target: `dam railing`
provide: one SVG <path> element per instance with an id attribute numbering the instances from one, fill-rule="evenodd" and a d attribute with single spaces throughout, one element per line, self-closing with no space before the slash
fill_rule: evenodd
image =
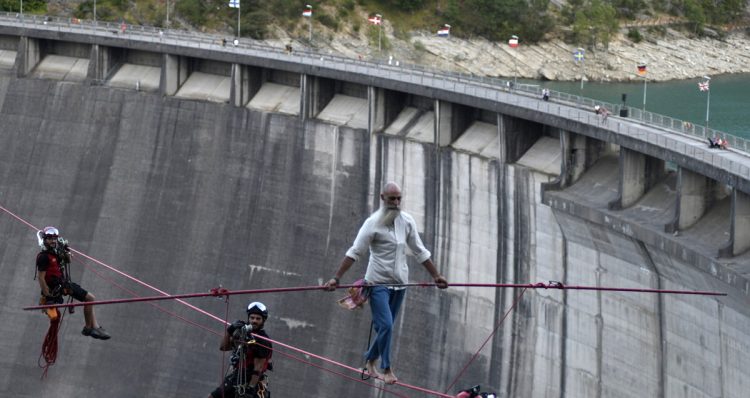
<path id="1" fill-rule="evenodd" d="M 110 22 L 14 13 L 0 13 L 0 21 L 3 25 L 77 33 L 87 33 L 98 36 L 116 36 L 134 40 L 177 45 L 195 48 L 241 53 L 266 58 L 288 61 L 292 59 L 300 63 L 335 68 L 348 72 L 356 72 L 440 88 L 477 96 L 487 99 L 499 99 L 499 93 L 508 93 L 541 99 L 542 89 L 539 85 L 516 83 L 507 79 L 439 70 L 420 65 L 382 60 L 366 60 L 341 56 L 307 49 L 296 49 L 292 51 L 249 38 L 243 38 L 236 40 L 232 37 L 178 29 L 167 29 L 159 27 Z M 728 141 L 729 147 L 750 154 L 750 141 L 724 132 L 682 120 L 632 107 L 609 103 L 573 94 L 550 90 L 550 100 L 558 102 L 593 112 L 594 105 L 599 105 L 608 109 L 612 116 L 623 116 L 632 121 L 673 133 L 678 133 L 702 140 L 708 145 L 708 137 L 720 137 Z"/>

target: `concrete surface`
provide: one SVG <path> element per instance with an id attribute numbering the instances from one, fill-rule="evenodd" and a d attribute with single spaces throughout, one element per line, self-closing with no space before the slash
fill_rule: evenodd
<path id="1" fill-rule="evenodd" d="M 548 137 L 542 137 L 519 159 L 517 163 L 543 173 L 555 176 L 560 175 L 561 161 L 561 152 L 559 140 Z"/>
<path id="2" fill-rule="evenodd" d="M 275 112 L 294 115 L 299 115 L 300 111 L 300 91 L 299 87 L 288 86 L 275 83 L 266 82 L 261 87 L 257 94 L 251 100 L 248 104 L 247 108 L 270 112 Z"/>
<path id="3" fill-rule="evenodd" d="M 213 102 L 225 103 L 229 101 L 231 79 L 226 76 L 211 74 L 203 72 L 193 71 L 177 92 L 174 97 L 202 100 Z"/>
<path id="4" fill-rule="evenodd" d="M 391 179 L 403 184 L 403 208 L 412 213 L 439 269 L 451 282 L 526 283 L 555 280 L 565 284 L 726 291 L 728 298 L 575 291 L 470 288 L 409 289 L 402 313 L 395 324 L 394 367 L 402 381 L 443 392 L 496 327 L 497 331 L 457 383 L 463 388 L 479 383 L 503 397 L 744 397 L 750 373 L 750 305 L 737 273 L 750 262 L 742 256 L 729 263 L 718 262 L 699 242 L 722 229 L 722 201 L 680 237 L 667 236 L 642 220 L 654 213 L 659 220 L 669 212 L 670 182 L 658 185 L 630 210 L 607 211 L 607 203 L 617 196 L 618 162 L 613 156 L 600 159 L 571 188 L 555 193 L 553 204 L 542 204 L 540 187 L 556 178 L 546 161 L 557 153 L 554 138 L 541 138 L 523 157 L 530 167 L 507 164 L 473 153 L 433 147 L 434 117 L 427 111 L 400 135 L 370 136 L 366 130 L 206 101 L 187 101 L 155 94 L 37 79 L 18 79 L 0 73 L 0 205 L 37 227 L 57 225 L 73 248 L 170 293 L 205 292 L 220 285 L 232 290 L 317 285 L 332 275 L 363 220 L 373 209 L 369 190 Z M 5 213 L 0 215 L 0 271 L 7 285 L 0 293 L 0 396 L 206 396 L 217 384 L 225 358 L 217 348 L 223 323 L 175 303 L 121 305 L 96 308 L 98 321 L 115 336 L 106 343 L 81 336 L 82 312 L 65 318 L 57 364 L 42 383 L 37 358 L 48 321 L 40 314 L 19 309 L 39 300 L 31 266 L 37 250 L 34 228 Z M 246 302 L 259 299 L 270 306 L 269 334 L 277 340 L 353 366 L 361 365 L 370 317 L 367 311 L 344 311 L 334 303 L 342 293 L 309 292 L 234 297 L 229 300 L 196 299 L 189 302 L 222 319 L 241 318 Z M 271 389 L 276 397 L 380 396 L 381 392 L 277 354 Z M 101 299 L 156 294 L 80 255 L 73 268 L 73 278 Z M 294 97 L 299 108 L 299 90 L 265 85 L 252 101 L 278 110 Z M 419 264 L 410 264 L 412 281 L 430 280 Z M 364 273 L 364 264 L 355 264 L 342 282 L 354 281 Z M 420 395 L 398 389 L 403 396 Z"/>
<path id="5" fill-rule="evenodd" d="M 86 79 L 89 62 L 88 59 L 64 56 L 51 54 L 44 57 L 36 66 L 31 73 L 31 77 L 37 78 L 76 82 L 81 82 Z"/>
<path id="6" fill-rule="evenodd" d="M 367 99 L 359 98 L 340 94 L 336 94 L 325 107 L 317 116 L 318 120 L 326 121 L 334 124 L 348 126 L 353 128 L 366 129 L 368 125 L 368 103 Z"/>
<path id="7" fill-rule="evenodd" d="M 498 133 L 497 126 L 484 122 L 476 121 L 470 125 L 468 129 L 461 134 L 451 145 L 454 149 L 473 153 L 480 154 L 488 147 L 493 145 L 498 138 Z"/>
<path id="8" fill-rule="evenodd" d="M 4 50 L 0 49 L 0 69 L 12 69 L 15 63 L 16 53 L 18 52 L 9 50 Z"/>
<path id="9" fill-rule="evenodd" d="M 109 80 L 107 84 L 113 87 L 125 88 L 132 89 L 136 88 L 141 91 L 150 91 L 155 92 L 159 90 L 161 69 L 158 67 L 130 64 L 123 64 Z"/>

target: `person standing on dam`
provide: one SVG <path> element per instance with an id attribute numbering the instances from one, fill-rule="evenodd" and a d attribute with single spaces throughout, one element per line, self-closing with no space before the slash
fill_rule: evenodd
<path id="1" fill-rule="evenodd" d="M 382 205 L 380 209 L 371 215 L 362 225 L 352 246 L 347 252 L 334 276 L 324 284 L 325 290 L 331 291 L 335 290 L 343 276 L 352 265 L 369 251 L 370 255 L 365 275 L 374 328 L 377 335 L 365 355 L 366 369 L 369 374 L 382 379 L 388 384 L 393 384 L 398 380 L 391 366 L 390 351 L 393 325 L 405 296 L 405 286 L 388 286 L 408 283 L 408 267 L 406 259 L 406 248 L 410 249 L 417 261 L 421 263 L 429 273 L 438 287 L 444 289 L 448 287 L 447 279 L 439 273 L 430 258 L 431 254 L 424 246 L 419 235 L 416 223 L 412 216 L 401 210 L 401 188 L 394 182 L 388 182 L 383 188 L 380 195 Z M 380 358 L 381 374 L 376 368 L 377 359 Z"/>

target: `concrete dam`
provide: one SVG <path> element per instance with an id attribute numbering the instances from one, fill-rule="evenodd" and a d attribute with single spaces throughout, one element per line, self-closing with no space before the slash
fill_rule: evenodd
<path id="1" fill-rule="evenodd" d="M 37 311 L 22 311 L 39 300 L 33 260 L 38 251 L 34 227 L 57 226 L 75 249 L 87 255 L 74 258 L 72 277 L 101 300 L 157 294 L 152 290 L 110 270 L 109 266 L 171 294 L 204 292 L 221 285 L 231 290 L 318 285 L 332 275 L 364 219 L 378 206 L 378 186 L 394 180 L 403 186 L 403 207 L 413 215 L 440 271 L 453 283 L 530 283 L 554 281 L 575 285 L 727 292 L 723 297 L 547 289 L 411 288 L 396 326 L 393 353 L 394 368 L 402 382 L 442 392 L 456 381 L 449 394 L 476 384 L 503 397 L 745 397 L 750 377 L 750 322 L 746 223 L 750 212 L 743 172 L 723 174 L 711 167 L 687 169 L 695 159 L 730 169 L 750 162 L 739 152 L 709 159 L 703 142 L 671 135 L 654 142 L 680 141 L 681 155 L 666 153 L 661 159 L 651 146 L 638 146 L 596 124 L 582 134 L 536 121 L 458 106 L 449 107 L 421 96 L 378 95 L 355 84 L 290 79 L 288 73 L 268 73 L 237 107 L 235 91 L 199 71 L 165 96 L 157 74 L 145 74 L 138 91 L 125 82 L 133 69 L 122 68 L 105 83 L 87 81 L 87 68 L 51 52 L 19 77 L 19 47 L 0 56 L 0 204 L 0 270 L 6 281 L 0 312 L 0 395 L 19 397 L 79 397 L 205 396 L 219 384 L 227 359 L 218 349 L 223 324 L 175 301 L 97 306 L 97 319 L 114 337 L 104 342 L 81 336 L 82 309 L 64 319 L 57 362 L 42 381 L 38 358 L 49 321 Z M 221 319 L 240 319 L 249 300 L 263 301 L 271 310 L 267 330 L 272 339 L 354 367 L 361 366 L 369 332 L 370 310 L 346 311 L 335 303 L 344 293 L 312 291 L 188 300 L 192 304 Z M 322 362 L 277 346 L 270 386 L 274 397 L 382 397 L 390 394 L 322 370 L 282 354 L 318 364 Z M 354 264 L 343 283 L 363 277 L 365 264 Z M 412 264 L 411 279 L 417 282 L 430 280 L 420 265 Z M 408 397 L 430 396 L 395 385 L 386 389 Z M 308 83 L 329 92 L 321 103 L 319 94 L 304 95 Z M 490 336 L 489 341 L 457 380 L 462 369 Z"/>

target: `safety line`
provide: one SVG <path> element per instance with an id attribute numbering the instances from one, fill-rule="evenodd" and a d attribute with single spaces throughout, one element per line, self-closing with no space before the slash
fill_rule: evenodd
<path id="1" fill-rule="evenodd" d="M 317 355 L 307 351 L 271 339 L 266 336 L 255 335 L 253 332 L 252 336 L 256 337 L 256 344 L 259 339 L 264 339 L 280 346 L 300 353 L 335 365 L 361 374 L 362 370 L 347 365 L 325 357 Z M 432 395 L 448 398 L 455 398 L 454 396 L 445 394 L 398 381 L 393 384 L 398 385 L 417 391 Z"/>
<path id="2" fill-rule="evenodd" d="M 445 392 L 449 391 L 457 382 L 461 377 L 469 366 L 477 357 L 482 350 L 489 341 L 496 333 L 499 328 L 504 322 L 508 315 L 513 311 L 520 301 L 522 297 L 527 290 L 527 288 L 523 288 L 521 292 L 516 298 L 513 303 L 501 319 L 487 338 L 482 344 L 479 348 L 465 365 L 459 373 L 445 390 Z"/>
<path id="3" fill-rule="evenodd" d="M 169 294 L 161 290 L 127 274 L 86 254 L 77 250 L 70 248 L 71 251 L 81 256 L 114 272 L 165 296 L 169 296 Z M 0 204 L 0 209 L 12 217 L 36 231 L 40 229 L 9 210 Z M 221 319 L 205 311 L 182 300 L 177 300 L 182 304 L 187 306 L 192 309 L 197 311 L 216 320 L 221 320 Z"/>
<path id="4" fill-rule="evenodd" d="M 325 286 L 310 286 L 258 289 L 230 290 L 216 287 L 207 293 L 195 293 L 171 295 L 166 294 L 162 296 L 151 296 L 131 298 L 94 301 L 82 303 L 56 304 L 31 306 L 22 308 L 26 310 L 34 310 L 51 308 L 70 307 L 89 305 L 103 305 L 127 303 L 169 300 L 176 299 L 182 303 L 184 298 L 217 297 L 236 295 L 241 295 L 321 290 L 325 290 Z M 728 294 L 721 292 L 674 290 L 631 288 L 619 288 L 588 286 L 564 286 L 557 282 L 541 283 L 533 284 L 489 284 L 467 283 L 450 283 L 447 287 L 482 287 L 505 288 L 546 289 L 569 290 L 578 290 L 645 293 L 693 295 L 724 296 Z M 413 287 L 435 287 L 436 283 L 407 283 L 403 284 L 379 284 L 378 286 Z M 339 285 L 336 289 L 342 289 L 362 286 L 358 285 Z M 214 316 L 209 314 L 210 316 L 220 320 Z"/>
<path id="5" fill-rule="evenodd" d="M 112 271 L 164 295 L 169 296 L 166 292 L 139 280 L 100 261 L 81 252 L 71 248 L 71 251 Z M 345 368 L 360 374 L 360 370 L 321 356 L 316 355 L 286 344 L 264 337 L 268 340 L 278 345 Z M 401 382 L 396 382 L 395 384 L 418 391 L 446 398 L 453 398 L 453 396 L 411 385 Z M 189 304 L 178 298 L 177 301 L 226 325 L 228 322 L 195 306 Z M 0 205 L 0 209 L 35 230 L 38 230 L 38 228 L 24 220 Z M 229 296 L 227 289 L 215 289 L 215 291 L 209 294 L 205 294 L 202 296 L 217 296 L 217 293 L 225 293 L 218 296 L 224 295 Z M 323 288 L 322 286 L 315 286 L 307 289 L 295 288 L 289 288 L 295 291 L 304 290 L 319 290 Z M 407 284 L 415 286 L 434 286 L 434 284 L 418 283 L 420 284 Z M 356 285 L 347 285 L 345 286 L 339 286 L 339 288 L 360 287 Z M 80 305 L 92 305 L 97 302 L 88 302 L 86 303 L 80 303 Z M 154 299 L 159 299 L 164 298 L 164 296 L 158 296 Z M 249 294 L 236 292 L 231 294 Z M 168 299 L 175 299 L 175 297 L 168 297 Z M 86 269 L 91 269 L 88 265 Z M 387 391 L 387 390 L 380 388 L 382 390 Z M 98 276 L 100 274 L 95 272 Z"/>
<path id="6" fill-rule="evenodd" d="M 376 384 L 370 383 L 365 380 L 358 378 L 330 369 L 318 364 L 316 364 L 275 348 L 268 347 L 260 343 L 256 339 L 256 344 L 271 350 L 276 354 L 280 354 L 301 363 L 309 365 L 330 373 L 346 378 L 351 380 L 380 390 L 402 398 L 410 398 L 393 391 L 385 388 Z M 363 371 L 359 370 L 360 374 Z M 268 338 L 264 337 L 262 338 L 266 339 Z"/>
<path id="7" fill-rule="evenodd" d="M 171 297 L 169 294 L 149 284 L 127 274 L 119 270 L 81 252 L 72 248 L 70 250 L 74 253 L 78 254 L 87 259 L 105 267 L 116 273 L 157 292 L 164 295 L 160 297 Z M 220 318 L 206 311 L 175 297 L 177 301 L 186 306 L 207 316 L 219 321 L 223 321 Z M 91 305 L 96 302 L 86 302 L 85 305 Z M 78 303 L 73 306 L 79 306 L 84 305 L 83 303 Z"/>
<path id="8" fill-rule="evenodd" d="M 221 336 L 221 333 L 207 327 L 174 312 L 170 311 L 156 303 L 150 301 L 148 304 L 160 311 L 168 315 L 178 319 L 186 323 L 205 330 L 216 335 Z M 102 274 L 86 263 L 74 257 L 73 259 L 78 263 L 83 265 L 88 271 L 92 272 L 100 278 L 123 291 L 127 292 L 136 298 L 140 296 L 132 290 L 127 288 Z M 85 302 L 81 304 L 85 306 Z"/>
<path id="9" fill-rule="evenodd" d="M 284 292 L 314 290 L 323 290 L 324 286 L 316 286 L 285 288 L 231 291 L 224 289 L 214 289 L 209 293 L 202 293 L 183 295 L 171 295 L 157 288 L 135 278 L 77 250 L 71 249 L 71 251 L 88 259 L 159 293 L 164 296 L 146 297 L 131 299 L 96 301 L 84 303 L 27 307 L 23 310 L 30 310 L 61 307 L 71 307 L 87 305 L 110 304 L 129 302 L 137 302 L 173 299 L 226 325 L 226 321 L 186 302 L 182 298 L 202 297 L 213 296 L 217 297 L 238 294 L 258 294 L 276 292 Z M 449 284 L 449 287 L 479 287 L 512 288 L 535 289 L 584 290 L 631 292 L 669 294 L 703 295 L 716 296 L 726 296 L 726 293 L 718 292 L 673 290 L 601 287 L 589 286 L 565 286 L 559 282 L 551 282 L 547 284 L 541 282 L 534 284 L 479 284 L 475 283 Z M 279 345 L 359 373 L 360 370 L 324 357 L 316 355 L 280 342 L 263 337 L 268 340 Z M 447 398 L 453 398 L 453 396 L 396 381 L 395 384 L 418 391 Z M 405 284 L 388 284 L 388 286 L 402 286 L 435 287 L 435 283 L 409 283 Z M 27 225 L 37 230 L 37 228 L 14 214 L 1 205 L 0 209 Z M 343 285 L 336 288 L 361 287 L 357 285 Z"/>

